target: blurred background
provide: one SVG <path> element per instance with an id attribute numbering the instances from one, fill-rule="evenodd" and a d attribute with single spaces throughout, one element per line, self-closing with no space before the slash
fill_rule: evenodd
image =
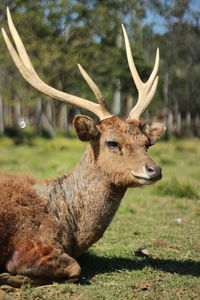
<path id="1" fill-rule="evenodd" d="M 155 96 L 144 116 L 145 120 L 157 120 L 166 122 L 168 130 L 165 138 L 172 136 L 183 137 L 200 136 L 200 4 L 198 0 L 106 0 L 81 0 L 47 0 L 0 0 L 0 25 L 7 30 L 6 7 L 9 6 L 16 26 L 25 44 L 34 66 L 44 81 L 60 90 L 95 101 L 94 96 L 81 76 L 77 67 L 77 63 L 81 64 L 91 76 L 100 88 L 113 114 L 126 116 L 134 105 L 137 98 L 137 93 L 127 63 L 121 27 L 121 22 L 125 25 L 128 33 L 136 66 L 142 79 L 147 80 L 154 64 L 156 48 L 160 47 L 161 59 L 159 73 L 159 85 Z M 24 137 L 40 135 L 50 137 L 61 135 L 69 136 L 73 135 L 72 122 L 74 115 L 81 112 L 78 108 L 51 99 L 35 90 L 26 83 L 17 70 L 8 52 L 1 34 L 0 39 L 0 135 L 16 137 L 18 142 L 22 141 Z"/>

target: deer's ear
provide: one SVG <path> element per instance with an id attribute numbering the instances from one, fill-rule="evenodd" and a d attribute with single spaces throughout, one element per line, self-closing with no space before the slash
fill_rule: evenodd
<path id="1" fill-rule="evenodd" d="M 74 119 L 73 124 L 75 128 L 77 136 L 78 136 L 81 141 L 90 141 L 94 138 L 99 134 L 99 132 L 95 124 L 94 120 L 87 116 L 83 115 L 76 115 Z"/>
<path id="2" fill-rule="evenodd" d="M 165 132 L 166 131 L 166 127 L 165 124 L 161 123 L 160 123 L 154 122 L 156 123 L 149 124 L 145 124 L 142 129 L 142 131 L 149 139 L 151 143 L 151 145 L 155 144 L 161 137 Z"/>

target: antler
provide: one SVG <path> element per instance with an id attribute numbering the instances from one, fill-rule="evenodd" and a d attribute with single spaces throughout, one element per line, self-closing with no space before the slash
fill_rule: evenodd
<path id="1" fill-rule="evenodd" d="M 83 77 L 87 83 L 89 87 L 90 87 L 99 103 L 100 103 L 101 107 L 105 109 L 106 110 L 107 110 L 107 106 L 103 96 L 101 92 L 98 87 L 90 77 L 88 74 L 79 63 L 78 65 L 79 69 Z"/>
<path id="2" fill-rule="evenodd" d="M 49 96 L 60 100 L 77 106 L 83 109 L 88 110 L 98 116 L 100 120 L 111 117 L 112 116 L 108 111 L 104 100 L 99 90 L 99 89 L 93 81 L 89 76 L 83 69 L 82 74 L 87 74 L 84 77 L 90 87 L 93 91 L 99 102 L 99 104 L 90 101 L 86 99 L 75 96 L 58 90 L 48 85 L 40 79 L 32 65 L 32 64 L 24 46 L 12 20 L 9 8 L 7 8 L 7 17 L 8 21 L 9 29 L 17 49 L 16 51 L 6 33 L 4 29 L 2 29 L 3 36 L 5 40 L 8 49 L 12 58 L 23 77 L 34 87 L 38 90 Z"/>
<path id="3" fill-rule="evenodd" d="M 126 51 L 129 68 L 130 70 L 138 92 L 138 98 L 137 102 L 135 106 L 130 112 L 128 118 L 129 119 L 135 119 L 139 120 L 141 116 L 144 112 L 151 101 L 155 93 L 157 87 L 158 81 L 158 77 L 157 75 L 159 63 L 159 50 L 157 47 L 156 57 L 154 67 L 152 72 L 147 82 L 144 83 L 140 78 L 134 63 L 132 55 L 129 41 L 127 33 L 123 25 L 122 26 L 125 41 Z"/>

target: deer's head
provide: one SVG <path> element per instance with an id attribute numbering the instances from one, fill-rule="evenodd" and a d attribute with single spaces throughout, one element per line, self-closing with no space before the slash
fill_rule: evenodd
<path id="1" fill-rule="evenodd" d="M 2 28 L 3 35 L 9 51 L 17 67 L 24 78 L 35 88 L 53 98 L 56 98 L 64 102 L 70 103 L 95 114 L 100 120 L 99 124 L 95 124 L 94 120 L 84 115 L 79 115 L 75 117 L 74 122 L 75 129 L 80 140 L 90 142 L 92 154 L 95 161 L 110 177 L 114 184 L 122 184 L 128 186 L 134 186 L 152 183 L 162 178 L 161 169 L 150 157 L 147 153 L 148 148 L 156 142 L 162 135 L 165 130 L 165 125 L 160 123 L 144 124 L 140 121 L 140 117 L 144 112 L 152 99 L 157 88 L 158 78 L 157 74 L 159 62 L 159 50 L 157 49 L 155 62 L 153 70 L 147 82 L 142 82 L 139 76 L 134 63 L 128 38 L 125 28 L 122 25 L 125 40 L 126 50 L 129 67 L 138 92 L 138 99 L 136 104 L 125 121 L 109 113 L 106 103 L 98 87 L 82 67 L 78 65 L 81 73 L 96 97 L 99 103 L 98 104 L 82 98 L 54 89 L 41 80 L 34 69 L 27 53 L 13 22 L 8 8 L 7 12 L 8 22 L 10 31 L 16 46 L 16 51 L 6 33 Z"/>
<path id="2" fill-rule="evenodd" d="M 124 121 L 115 116 L 102 120 L 97 126 L 92 119 L 82 115 L 75 116 L 74 124 L 78 137 L 83 141 L 88 141 L 91 145 L 92 158 L 95 162 L 108 176 L 111 182 L 112 182 L 116 185 L 121 185 L 130 187 L 153 183 L 162 178 L 161 168 L 157 165 L 155 163 L 147 153 L 148 148 L 158 140 L 164 131 L 164 127 L 161 123 L 143 124 L 138 120 L 128 120 Z"/>

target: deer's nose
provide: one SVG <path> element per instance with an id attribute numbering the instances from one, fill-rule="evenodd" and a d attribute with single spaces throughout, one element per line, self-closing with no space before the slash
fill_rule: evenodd
<path id="1" fill-rule="evenodd" d="M 162 177 L 162 169 L 161 167 L 157 165 L 147 164 L 145 167 L 145 171 L 148 176 L 149 176 L 151 180 L 156 180 L 154 181 L 161 179 Z"/>

